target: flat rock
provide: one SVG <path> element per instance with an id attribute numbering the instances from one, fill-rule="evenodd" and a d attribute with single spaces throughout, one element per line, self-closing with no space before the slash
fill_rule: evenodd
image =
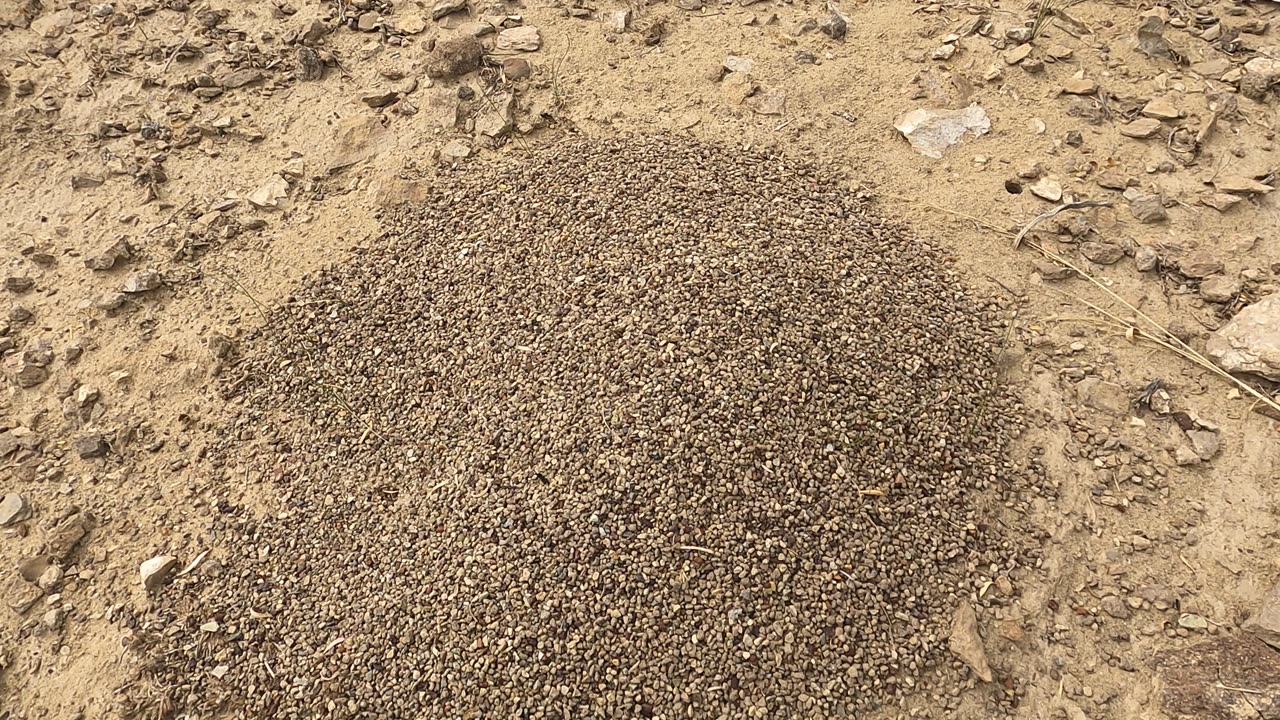
<path id="1" fill-rule="evenodd" d="M 1229 60 L 1223 59 L 1215 59 L 1192 64 L 1189 69 L 1196 74 L 1206 78 L 1218 79 L 1227 72 L 1232 69 L 1233 65 Z"/>
<path id="2" fill-rule="evenodd" d="M 1130 184 L 1130 178 L 1128 174 L 1120 170 L 1113 169 L 1104 171 L 1097 176 L 1096 181 L 1099 186 L 1107 189 L 1118 190 L 1122 191 L 1128 188 Z"/>
<path id="3" fill-rule="evenodd" d="M 288 197 L 289 183 L 283 176 L 276 174 L 269 179 L 247 196 L 247 200 L 256 207 L 264 209 L 275 209 L 279 207 L 282 201 Z"/>
<path id="4" fill-rule="evenodd" d="M 504 59 L 502 63 L 502 70 L 505 77 L 510 80 L 518 80 L 530 77 L 532 69 L 530 63 L 523 58 L 513 58 Z"/>
<path id="5" fill-rule="evenodd" d="M 1098 377 L 1088 377 L 1079 381 L 1075 386 L 1075 390 L 1078 400 L 1087 406 L 1113 415 L 1120 416 L 1129 414 L 1131 407 L 1131 399 L 1126 391 L 1119 385 L 1102 379 Z"/>
<path id="6" fill-rule="evenodd" d="M 168 582 L 172 574 L 177 569 L 178 559 L 173 555 L 159 555 L 142 562 L 139 569 L 142 584 L 146 590 L 153 591 L 161 587 Z"/>
<path id="7" fill-rule="evenodd" d="M 449 78 L 465 74 L 479 68 L 485 50 L 476 36 L 469 34 L 460 34 L 454 37 L 438 41 L 427 57 L 424 67 L 425 73 L 432 78 Z"/>
<path id="8" fill-rule="evenodd" d="M 1215 179 L 1213 183 L 1216 190 L 1223 193 L 1240 194 L 1265 194 L 1271 192 L 1274 187 L 1248 177 L 1235 175 L 1233 176 L 1223 176 Z"/>
<path id="9" fill-rule="evenodd" d="M 1136 268 L 1141 272 L 1146 272 L 1154 270 L 1158 267 L 1160 260 L 1159 254 L 1152 248 L 1145 246 L 1136 248 L 1134 258 Z"/>
<path id="10" fill-rule="evenodd" d="M 1210 254 L 1204 251 L 1199 251 L 1179 259 L 1178 265 L 1181 273 L 1188 278 L 1200 279 L 1221 273 L 1224 268 L 1223 263 Z"/>
<path id="11" fill-rule="evenodd" d="M 1158 195 L 1141 195 L 1131 200 L 1129 204 L 1131 213 L 1135 219 L 1144 224 L 1153 224 L 1163 222 L 1168 219 L 1168 213 L 1163 204 L 1162 198 Z"/>
<path id="12" fill-rule="evenodd" d="M 1119 131 L 1122 135 L 1133 138 L 1148 138 L 1156 134 L 1160 129 L 1162 125 L 1160 121 L 1153 118 L 1148 117 L 1146 118 L 1141 118 L 1120 126 Z"/>
<path id="13" fill-rule="evenodd" d="M 1242 309 L 1228 322 L 1209 336 L 1206 345 L 1206 354 L 1225 371 L 1253 373 L 1270 380 L 1280 382 L 1280 294 L 1272 294 Z"/>
<path id="14" fill-rule="evenodd" d="M 1086 95 L 1093 94 L 1097 89 L 1097 83 L 1090 79 L 1081 77 L 1073 77 L 1064 82 L 1062 90 L 1065 94 L 1080 95 Z"/>
<path id="15" fill-rule="evenodd" d="M 24 496 L 18 493 L 9 493 L 0 498 L 0 527 L 6 527 L 28 519 L 31 515 L 31 510 L 29 504 Z"/>
<path id="16" fill-rule="evenodd" d="M 783 90 L 770 87 L 763 87 L 747 99 L 747 104 L 755 113 L 763 115 L 781 115 L 785 113 L 786 94 Z"/>
<path id="17" fill-rule="evenodd" d="M 1242 289 L 1242 284 L 1238 279 L 1224 275 L 1215 275 L 1202 281 L 1199 287 L 1199 293 L 1202 298 L 1210 302 L 1226 303 L 1231 301 L 1238 296 Z"/>
<path id="18" fill-rule="evenodd" d="M 43 592 L 35 585 L 21 580 L 15 577 L 11 582 L 6 598 L 6 602 L 13 611 L 19 614 L 24 614 L 43 597 Z"/>
<path id="19" fill-rule="evenodd" d="M 432 6 L 431 16 L 432 20 L 439 20 L 453 13 L 464 11 L 467 9 L 467 5 L 466 0 L 440 0 Z"/>
<path id="20" fill-rule="evenodd" d="M 738 72 L 747 75 L 751 73 L 754 67 L 754 61 L 746 57 L 731 55 L 727 55 L 722 63 L 722 67 L 726 73 Z"/>
<path id="21" fill-rule="evenodd" d="M 67 518 L 49 533 L 48 540 L 48 553 L 60 562 L 65 562 L 76 548 L 87 533 L 90 522 L 83 516 L 78 513 Z"/>
<path id="22" fill-rule="evenodd" d="M 48 370 L 44 367 L 30 362 L 23 362 L 19 364 L 14 376 L 14 379 L 18 386 L 24 388 L 30 388 L 38 385 L 46 381 L 49 376 Z"/>
<path id="23" fill-rule="evenodd" d="M 108 246 L 84 258 L 84 266 L 93 270 L 103 271 L 112 269 L 119 263 L 130 258 L 132 254 L 132 248 L 126 239 L 120 238 Z"/>
<path id="24" fill-rule="evenodd" d="M 74 441 L 74 448 L 80 458 L 85 459 L 91 459 L 104 457 L 108 452 L 110 448 L 109 444 L 101 434 L 97 433 L 90 433 L 81 436 Z"/>
<path id="25" fill-rule="evenodd" d="M 441 150 L 441 158 L 450 162 L 455 162 L 469 157 L 472 153 L 472 148 L 464 141 L 455 139 L 447 143 Z"/>
<path id="26" fill-rule="evenodd" d="M 163 282 L 163 277 L 158 271 L 151 269 L 147 269 L 132 273 L 126 278 L 122 290 L 124 293 L 134 294 L 146 292 L 159 288 Z"/>
<path id="27" fill-rule="evenodd" d="M 981 637 L 978 631 L 976 613 L 968 601 L 962 601 L 956 609 L 948 642 L 950 651 L 970 668 L 978 678 L 985 682 L 991 682 L 994 678 L 987 659 Z"/>
<path id="28" fill-rule="evenodd" d="M 1100 606 L 1102 611 L 1113 618 L 1122 619 L 1128 619 L 1131 615 L 1131 611 L 1125 603 L 1123 599 L 1114 595 L 1110 595 L 1101 599 Z"/>
<path id="29" fill-rule="evenodd" d="M 1073 276 L 1075 272 L 1069 268 L 1043 259 L 1036 259 L 1031 262 L 1036 272 L 1043 280 L 1050 281 L 1064 280 Z"/>
<path id="30" fill-rule="evenodd" d="M 1274 647 L 1280 650 L 1280 582 L 1277 582 L 1262 600 L 1257 609 L 1242 626 L 1242 629 Z"/>
<path id="31" fill-rule="evenodd" d="M 219 85 L 225 88 L 233 89 L 243 87 L 260 81 L 264 79 L 264 75 L 261 70 L 251 68 L 233 71 L 221 77 L 218 82 Z"/>
<path id="32" fill-rule="evenodd" d="M 1155 98 L 1148 102 L 1141 111 L 1141 115 L 1159 120 L 1176 119 L 1181 117 L 1183 113 L 1171 102 L 1164 98 Z"/>
<path id="33" fill-rule="evenodd" d="M 512 52 L 516 51 L 529 52 L 538 50 L 541 45 L 541 38 L 539 28 L 532 26 L 519 26 L 502 30 L 498 35 L 496 41 L 496 50 L 500 52 Z"/>
<path id="34" fill-rule="evenodd" d="M 371 90 L 361 94 L 360 101 L 372 108 L 381 108 L 386 107 L 396 102 L 400 99 L 400 93 L 395 90 Z"/>
<path id="35" fill-rule="evenodd" d="M 1062 198 L 1063 192 L 1063 188 L 1059 182 L 1051 178 L 1044 177 L 1027 187 L 1031 192 L 1038 197 L 1051 202 L 1057 202 Z"/>
<path id="36" fill-rule="evenodd" d="M 1003 58 L 1008 65 L 1016 65 L 1029 57 L 1032 51 L 1032 45 L 1024 43 L 1015 47 L 1004 53 Z"/>
<path id="37" fill-rule="evenodd" d="M 1201 203 L 1222 213 L 1224 213 L 1244 200 L 1242 196 L 1228 193 L 1216 192 L 1203 195 L 1199 198 Z"/>
<path id="38" fill-rule="evenodd" d="M 1080 244 L 1079 249 L 1081 254 L 1092 262 L 1103 265 L 1111 265 L 1122 259 L 1125 255 L 1124 249 L 1118 245 L 1111 243 L 1089 241 Z"/>
<path id="39" fill-rule="evenodd" d="M 1218 433 L 1210 430 L 1198 429 L 1186 430 L 1187 439 L 1191 442 L 1192 448 L 1201 461 L 1209 461 L 1218 454 L 1221 444 Z"/>

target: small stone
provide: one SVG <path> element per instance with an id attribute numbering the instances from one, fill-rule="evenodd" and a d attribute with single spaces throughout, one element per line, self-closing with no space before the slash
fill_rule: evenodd
<path id="1" fill-rule="evenodd" d="M 372 32 L 378 29 L 381 23 L 381 18 L 377 12 L 365 12 L 360 15 L 357 20 L 357 29 L 362 32 Z"/>
<path id="2" fill-rule="evenodd" d="M 936 48 L 930 53 L 930 57 L 935 60 L 949 60 L 956 54 L 957 48 L 955 44 L 945 44 Z"/>
<path id="3" fill-rule="evenodd" d="M 70 184 L 73 189 L 85 189 L 98 187 L 102 185 L 104 181 L 101 177 L 95 175 L 77 174 L 73 174 L 70 179 Z"/>
<path id="4" fill-rule="evenodd" d="M 1098 377 L 1087 377 L 1077 383 L 1075 387 L 1076 397 L 1085 405 L 1110 414 L 1118 416 L 1129 414 L 1131 406 L 1131 399 L 1123 387 L 1115 383 L 1105 381 Z"/>
<path id="5" fill-rule="evenodd" d="M 611 12 L 607 17 L 606 27 L 612 32 L 620 34 L 629 31 L 632 19 L 632 11 L 628 8 Z"/>
<path id="6" fill-rule="evenodd" d="M 78 513 L 68 517 L 51 532 L 47 541 L 49 555 L 53 556 L 58 562 L 65 562 L 87 533 L 89 527 L 88 520 Z"/>
<path id="7" fill-rule="evenodd" d="M 1102 172 L 1096 179 L 1097 184 L 1103 188 L 1122 191 L 1128 188 L 1130 184 L 1130 179 L 1128 175 L 1121 171 L 1112 169 Z"/>
<path id="8" fill-rule="evenodd" d="M 1057 202 L 1062 199 L 1063 191 L 1061 184 L 1052 178 L 1044 177 L 1027 187 L 1036 196 L 1051 202 Z"/>
<path id="9" fill-rule="evenodd" d="M 36 581 L 37 586 L 47 592 L 54 592 L 61 584 L 64 576 L 64 572 L 60 567 L 55 564 L 50 564 L 39 576 Z"/>
<path id="10" fill-rule="evenodd" d="M 0 498 L 0 527 L 7 527 L 28 519 L 31 515 L 31 509 L 25 497 L 18 493 L 9 493 Z"/>
<path id="11" fill-rule="evenodd" d="M 80 458 L 85 459 L 91 459 L 104 457 L 108 452 L 110 448 L 109 444 L 101 434 L 95 433 L 90 433 L 77 438 L 74 442 L 74 448 Z"/>
<path id="12" fill-rule="evenodd" d="M 1027 58 L 1020 63 L 1020 67 L 1025 71 L 1032 74 L 1041 73 L 1044 69 L 1045 65 L 1042 60 L 1035 58 Z"/>
<path id="13" fill-rule="evenodd" d="M 1148 102 L 1141 111 L 1142 115 L 1159 120 L 1179 119 L 1182 115 L 1181 111 L 1168 100 L 1163 98 L 1157 98 Z"/>
<path id="14" fill-rule="evenodd" d="M 178 559 L 171 555 L 159 555 L 141 563 L 139 571 L 143 586 L 147 591 L 153 591 L 161 587 L 168 582 L 178 563 Z"/>
<path id="15" fill-rule="evenodd" d="M 1136 268 L 1141 272 L 1147 272 L 1156 269 L 1159 263 L 1160 258 L 1158 253 L 1152 248 L 1145 246 L 1141 246 L 1136 249 L 1134 258 Z"/>
<path id="16" fill-rule="evenodd" d="M 1120 126 L 1119 129 L 1120 134 L 1132 138 L 1147 138 L 1153 136 L 1161 129 L 1162 125 L 1160 121 L 1153 118 L 1141 118 Z"/>
<path id="17" fill-rule="evenodd" d="M 31 388 L 44 382 L 48 379 L 49 374 L 45 367 L 32 363 L 26 362 L 22 362 L 15 373 L 14 378 L 19 387 L 24 388 Z"/>
<path id="18" fill-rule="evenodd" d="M 529 62 L 522 58 L 508 58 L 502 61 L 502 68 L 503 74 L 507 79 L 512 81 L 524 79 L 531 75 L 531 66 Z"/>
<path id="19" fill-rule="evenodd" d="M 1200 279 L 1223 272 L 1224 266 L 1220 261 L 1205 251 L 1200 251 L 1180 259 L 1178 264 L 1180 272 L 1187 278 Z"/>
<path id="20" fill-rule="evenodd" d="M 1143 224 L 1153 224 L 1168 221 L 1168 214 L 1159 195 L 1140 195 L 1130 201 L 1129 206 L 1133 217 Z"/>
<path id="21" fill-rule="evenodd" d="M 1225 303 L 1230 302 L 1238 296 L 1242 289 L 1242 284 L 1238 279 L 1222 275 L 1216 275 L 1201 281 L 1199 288 L 1199 293 L 1202 298 L 1210 302 Z"/>
<path id="22" fill-rule="evenodd" d="M 396 32 L 407 35 L 416 35 L 421 33 L 426 29 L 427 25 L 425 19 L 415 14 L 411 14 L 403 17 L 398 15 L 393 18 L 394 27 Z"/>
<path id="23" fill-rule="evenodd" d="M 1179 466 L 1183 467 L 1197 465 L 1202 461 L 1194 449 L 1187 445 L 1179 445 L 1175 451 L 1175 463 Z"/>
<path id="24" fill-rule="evenodd" d="M 93 306 L 98 309 L 108 311 L 113 311 L 120 308 L 127 300 L 127 296 L 121 292 L 111 291 L 102 294 L 93 300 Z"/>
<path id="25" fill-rule="evenodd" d="M 962 601 L 955 612 L 949 642 L 949 650 L 970 668 L 978 678 L 984 682 L 991 682 L 994 676 L 987 660 L 981 637 L 978 631 L 976 613 L 968 602 Z"/>
<path id="26" fill-rule="evenodd" d="M 679 9 L 690 12 L 695 12 L 701 10 L 704 6 L 703 0 L 677 0 L 676 5 Z"/>
<path id="27" fill-rule="evenodd" d="M 246 197 L 250 203 L 256 207 L 264 209 L 274 209 L 279 208 L 282 202 L 288 198 L 289 183 L 281 174 L 275 174 Z"/>
<path id="28" fill-rule="evenodd" d="M 1200 198 L 1201 203 L 1220 212 L 1225 212 L 1236 205 L 1243 201 L 1243 196 L 1219 192 L 1205 195 Z"/>
<path id="29" fill-rule="evenodd" d="M 1178 623 L 1180 627 L 1191 630 L 1206 630 L 1208 627 L 1208 620 L 1201 615 L 1189 613 L 1183 613 L 1179 618 Z"/>
<path id="30" fill-rule="evenodd" d="M 541 43 L 541 37 L 538 28 L 533 26 L 520 26 L 506 29 L 498 34 L 496 42 L 496 50 L 500 52 L 509 52 L 518 51 L 529 52 L 539 50 Z"/>
<path id="31" fill-rule="evenodd" d="M 374 90 L 361 94 L 360 101 L 372 108 L 382 108 L 391 105 L 400 99 L 400 93 L 395 90 Z"/>
<path id="32" fill-rule="evenodd" d="M 218 85 L 223 88 L 234 89 L 242 87 L 262 81 L 265 77 L 262 71 L 254 68 L 248 68 L 234 71 L 220 78 Z"/>
<path id="33" fill-rule="evenodd" d="M 1039 163 L 1030 161 L 1020 166 L 1017 172 L 1018 177 L 1022 179 L 1031 180 L 1041 177 L 1043 174 L 1043 168 Z"/>
<path id="34" fill-rule="evenodd" d="M 132 253 L 132 248 L 125 238 L 120 238 L 105 248 L 86 257 L 84 261 L 85 267 L 94 270 L 103 271 L 111 269 L 118 263 L 131 257 Z"/>
<path id="35" fill-rule="evenodd" d="M 440 0 L 432 6 L 431 16 L 432 20 L 440 20 L 448 15 L 467 10 L 467 5 L 466 0 Z"/>
<path id="36" fill-rule="evenodd" d="M 441 158 L 449 162 L 456 162 L 469 157 L 472 153 L 472 148 L 463 141 L 455 139 L 446 144 L 441 151 Z"/>
<path id="37" fill-rule="evenodd" d="M 42 616 L 41 623 L 42 627 L 47 631 L 55 631 L 61 628 L 64 620 L 64 613 L 59 607 L 48 611 Z"/>
<path id="38" fill-rule="evenodd" d="M 725 73 L 732 73 L 736 72 L 745 75 L 750 75 L 754 67 L 754 61 L 746 57 L 731 55 L 727 55 L 721 65 Z"/>
<path id="39" fill-rule="evenodd" d="M 425 73 L 432 78 L 449 78 L 469 73 L 479 67 L 484 53 L 484 48 L 475 36 L 468 34 L 461 34 L 454 37 L 438 41 L 428 56 L 425 63 Z"/>
<path id="40" fill-rule="evenodd" d="M 13 611 L 21 615 L 25 613 L 39 601 L 43 595 L 42 591 L 35 585 L 15 579 L 11 584 L 9 593 L 6 602 Z"/>
<path id="41" fill-rule="evenodd" d="M 1220 440 L 1217 432 L 1201 429 L 1193 429 L 1185 432 L 1191 443 L 1193 449 L 1201 461 L 1208 461 L 1217 455 L 1220 449 Z"/>
<path id="42" fill-rule="evenodd" d="M 1206 78 L 1217 80 L 1234 66 L 1229 60 L 1223 59 L 1215 59 L 1206 61 L 1194 63 L 1189 68 L 1191 72 Z"/>
<path id="43" fill-rule="evenodd" d="M 1025 26 L 1009 27 L 1005 32 L 1005 37 L 1017 45 L 1021 45 L 1029 43 L 1033 38 L 1033 29 Z"/>
<path id="44" fill-rule="evenodd" d="M 325 65 L 319 53 L 312 48 L 304 46 L 299 46 L 295 54 L 296 61 L 295 70 L 295 75 L 299 80 L 304 82 L 321 80 L 325 72 Z"/>
<path id="45" fill-rule="evenodd" d="M 1066 60 L 1071 58 L 1073 54 L 1073 50 L 1071 48 L 1058 44 L 1052 44 L 1045 51 L 1048 56 L 1053 58 L 1056 60 Z"/>
<path id="46" fill-rule="evenodd" d="M 1249 177 L 1239 176 L 1225 176 L 1215 179 L 1213 183 L 1215 188 L 1218 192 L 1236 194 L 1266 194 L 1272 191 L 1273 187 Z"/>
<path id="47" fill-rule="evenodd" d="M 130 274 L 126 279 L 122 290 L 123 292 L 133 294 L 147 292 L 159 288 L 163 282 L 163 278 L 157 270 L 147 269 Z"/>
<path id="48" fill-rule="evenodd" d="M 1110 595 L 1102 599 L 1100 604 L 1102 611 L 1113 618 L 1122 619 L 1128 619 L 1131 615 L 1131 611 L 1122 598 L 1114 595 Z"/>
<path id="49" fill-rule="evenodd" d="M 1122 259 L 1125 255 L 1124 249 L 1118 245 L 1111 243 L 1089 241 L 1080 244 L 1080 253 L 1092 262 L 1102 265 L 1111 265 Z"/>
<path id="50" fill-rule="evenodd" d="M 824 34 L 837 41 L 843 40 L 847 34 L 848 20 L 843 14 L 833 6 L 829 5 L 830 14 L 819 22 L 819 30 Z"/>
<path id="51" fill-rule="evenodd" d="M 1243 308 L 1227 323 L 1209 335 L 1206 345 L 1206 354 L 1223 369 L 1229 372 L 1244 372 L 1253 373 L 1270 380 L 1280 382 L 1280 294 L 1272 294 Z"/>
<path id="52" fill-rule="evenodd" d="M 4 285 L 7 291 L 17 294 L 24 293 L 30 290 L 34 287 L 34 281 L 29 276 L 10 276 L 5 278 Z"/>
<path id="53" fill-rule="evenodd" d="M 1063 83 L 1063 91 L 1065 94 L 1078 95 L 1089 95 L 1097 92 L 1097 85 L 1093 80 L 1082 77 L 1072 77 Z"/>
<path id="54" fill-rule="evenodd" d="M 1242 630 L 1251 634 L 1274 647 L 1280 650 L 1280 582 L 1273 586 L 1262 600 L 1258 608 L 1241 626 Z"/>
<path id="55" fill-rule="evenodd" d="M 1045 281 L 1054 281 L 1063 280 L 1074 276 L 1075 272 L 1071 269 L 1043 259 L 1032 260 L 1032 264 L 1037 274 Z"/>
<path id="56" fill-rule="evenodd" d="M 1032 45 L 1024 43 L 1006 52 L 1003 57 L 1004 61 L 1009 65 L 1017 65 L 1030 56 L 1032 49 Z"/>

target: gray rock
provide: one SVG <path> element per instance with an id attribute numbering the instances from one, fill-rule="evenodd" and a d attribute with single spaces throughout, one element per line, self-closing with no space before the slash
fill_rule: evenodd
<path id="1" fill-rule="evenodd" d="M 1225 275 L 1215 275 L 1202 281 L 1199 288 L 1200 296 L 1207 301 L 1222 303 L 1230 302 L 1241 293 L 1242 285 L 1239 280 Z"/>
<path id="2" fill-rule="evenodd" d="M 151 291 L 160 287 L 163 281 L 163 277 L 157 270 L 147 269 L 130 274 L 123 285 L 122 292 L 134 294 Z"/>
<path id="3" fill-rule="evenodd" d="M 1087 377 L 1076 384 L 1075 389 L 1077 397 L 1086 406 L 1114 415 L 1124 415 L 1129 413 L 1131 406 L 1131 399 L 1126 391 L 1118 384 L 1106 381 L 1098 377 Z"/>
<path id="4" fill-rule="evenodd" d="M 25 497 L 17 493 L 10 493 L 0 498 L 0 527 L 6 527 L 28 519 L 31 515 L 31 509 Z"/>
<path id="5" fill-rule="evenodd" d="M 1168 219 L 1168 214 L 1159 195 L 1142 195 L 1130 201 L 1130 209 L 1133 216 L 1140 222 L 1146 224 L 1153 224 L 1163 222 Z"/>
<path id="6" fill-rule="evenodd" d="M 24 362 L 19 365 L 14 377 L 18 385 L 23 388 L 30 388 L 45 382 L 49 376 L 48 371 L 42 366 L 27 362 Z"/>
<path id="7" fill-rule="evenodd" d="M 1076 272 L 1071 269 L 1046 260 L 1038 259 L 1031 262 L 1033 267 L 1043 280 L 1050 281 L 1064 280 L 1073 276 Z"/>
<path id="8" fill-rule="evenodd" d="M 1132 613 L 1122 598 L 1112 595 L 1103 598 L 1100 605 L 1103 612 L 1112 617 L 1119 619 L 1128 619 Z"/>
<path id="9" fill-rule="evenodd" d="M 139 571 L 143 585 L 146 590 L 151 591 L 158 589 L 168 582 L 178 563 L 178 559 L 171 555 L 159 555 L 141 563 Z"/>
<path id="10" fill-rule="evenodd" d="M 467 5 L 466 0 L 440 0 L 434 4 L 431 13 L 432 20 L 439 20 L 451 14 L 467 10 Z"/>
<path id="11" fill-rule="evenodd" d="M 1104 265 L 1111 265 L 1122 259 L 1125 254 L 1123 248 L 1111 243 L 1089 241 L 1080 244 L 1080 253 L 1092 262 Z"/>
<path id="12" fill-rule="evenodd" d="M 101 271 L 112 269 L 118 263 L 131 257 L 132 249 L 129 243 L 124 239 L 120 239 L 109 246 L 85 258 L 84 265 L 89 269 Z"/>
<path id="13" fill-rule="evenodd" d="M 975 675 L 984 682 L 992 682 L 993 674 L 988 662 L 977 624 L 976 614 L 970 603 L 962 601 L 954 615 L 951 633 L 948 642 L 950 651 L 972 669 Z"/>
<path id="14" fill-rule="evenodd" d="M 13 275 L 5 278 L 4 285 L 6 290 L 13 293 L 24 293 L 30 291 L 34 286 L 34 281 L 29 276 L 21 275 Z"/>
<path id="15" fill-rule="evenodd" d="M 80 458 L 85 459 L 92 459 L 104 457 L 108 453 L 110 446 L 101 434 L 95 433 L 90 433 L 77 438 L 74 442 L 74 448 Z"/>
<path id="16" fill-rule="evenodd" d="M 1160 260 L 1159 254 L 1151 247 L 1141 246 L 1136 249 L 1134 258 L 1136 268 L 1141 272 L 1147 272 L 1157 268 Z"/>
<path id="17" fill-rule="evenodd" d="M 523 51 L 528 52 L 539 50 L 541 43 L 541 37 L 538 28 L 531 26 L 519 26 L 501 31 L 498 35 L 496 41 L 496 51 L 503 52 Z"/>
<path id="18" fill-rule="evenodd" d="M 1206 345 L 1206 354 L 1225 371 L 1253 373 L 1274 381 L 1280 381 L 1280 294 L 1269 296 L 1242 309 L 1231 320 L 1209 336 Z"/>
<path id="19" fill-rule="evenodd" d="M 64 577 L 64 571 L 57 564 L 49 564 L 39 576 L 36 581 L 37 586 L 47 592 L 55 591 L 61 584 Z"/>
<path id="20" fill-rule="evenodd" d="M 1185 432 L 1191 443 L 1193 450 L 1201 461 L 1208 461 L 1217 455 L 1220 449 L 1220 440 L 1217 432 L 1201 429 L 1193 429 Z"/>
<path id="21" fill-rule="evenodd" d="M 1242 626 L 1243 630 L 1252 634 L 1275 648 L 1280 649 L 1280 583 L 1276 583 L 1263 599 L 1257 610 Z"/>
<path id="22" fill-rule="evenodd" d="M 1184 276 L 1195 279 L 1202 279 L 1223 272 L 1224 267 L 1222 262 L 1205 252 L 1198 252 L 1179 260 L 1179 269 Z"/>

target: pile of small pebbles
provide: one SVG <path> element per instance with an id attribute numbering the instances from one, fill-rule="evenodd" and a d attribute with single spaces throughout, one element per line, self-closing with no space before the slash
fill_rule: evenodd
<path id="1" fill-rule="evenodd" d="M 1026 485 L 1005 455 L 1023 411 L 998 378 L 999 323 L 994 307 L 973 299 L 934 249 L 873 215 L 827 172 L 796 160 L 660 138 L 572 142 L 531 150 L 518 162 L 484 161 L 441 173 L 424 204 L 387 212 L 387 234 L 307 282 L 240 351 L 224 380 L 241 413 L 211 462 L 242 483 L 246 466 L 271 478 L 281 502 L 266 515 L 224 502 L 212 529 L 215 568 L 178 579 L 139 626 L 156 658 L 149 667 L 174 708 L 242 717 L 853 717 L 909 691 L 917 679 L 954 663 L 946 649 L 951 616 L 960 599 L 974 597 L 976 576 L 1006 575 L 1034 562 L 1034 551 L 999 535 L 986 508 Z"/>

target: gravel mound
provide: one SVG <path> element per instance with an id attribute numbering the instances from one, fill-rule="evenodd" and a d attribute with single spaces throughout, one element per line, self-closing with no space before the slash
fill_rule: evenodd
<path id="1" fill-rule="evenodd" d="M 270 476 L 285 502 L 265 517 L 228 505 L 213 529 L 216 562 L 172 586 L 144 627 L 156 630 L 156 681 L 175 707 L 258 718 L 851 717 L 904 693 L 920 678 L 951 670 L 945 640 L 954 607 L 988 580 L 1033 560 L 995 532 L 980 510 L 1029 482 L 1003 458 L 1022 411 L 998 381 L 993 359 L 1000 340 L 994 310 L 971 298 L 934 250 L 870 214 L 850 192 L 807 163 L 665 139 L 572 142 L 533 151 L 518 164 L 479 163 L 440 178 L 427 204 L 390 213 L 385 236 L 309 282 L 246 346 L 228 384 L 244 405 L 216 463 L 254 467 Z"/>

